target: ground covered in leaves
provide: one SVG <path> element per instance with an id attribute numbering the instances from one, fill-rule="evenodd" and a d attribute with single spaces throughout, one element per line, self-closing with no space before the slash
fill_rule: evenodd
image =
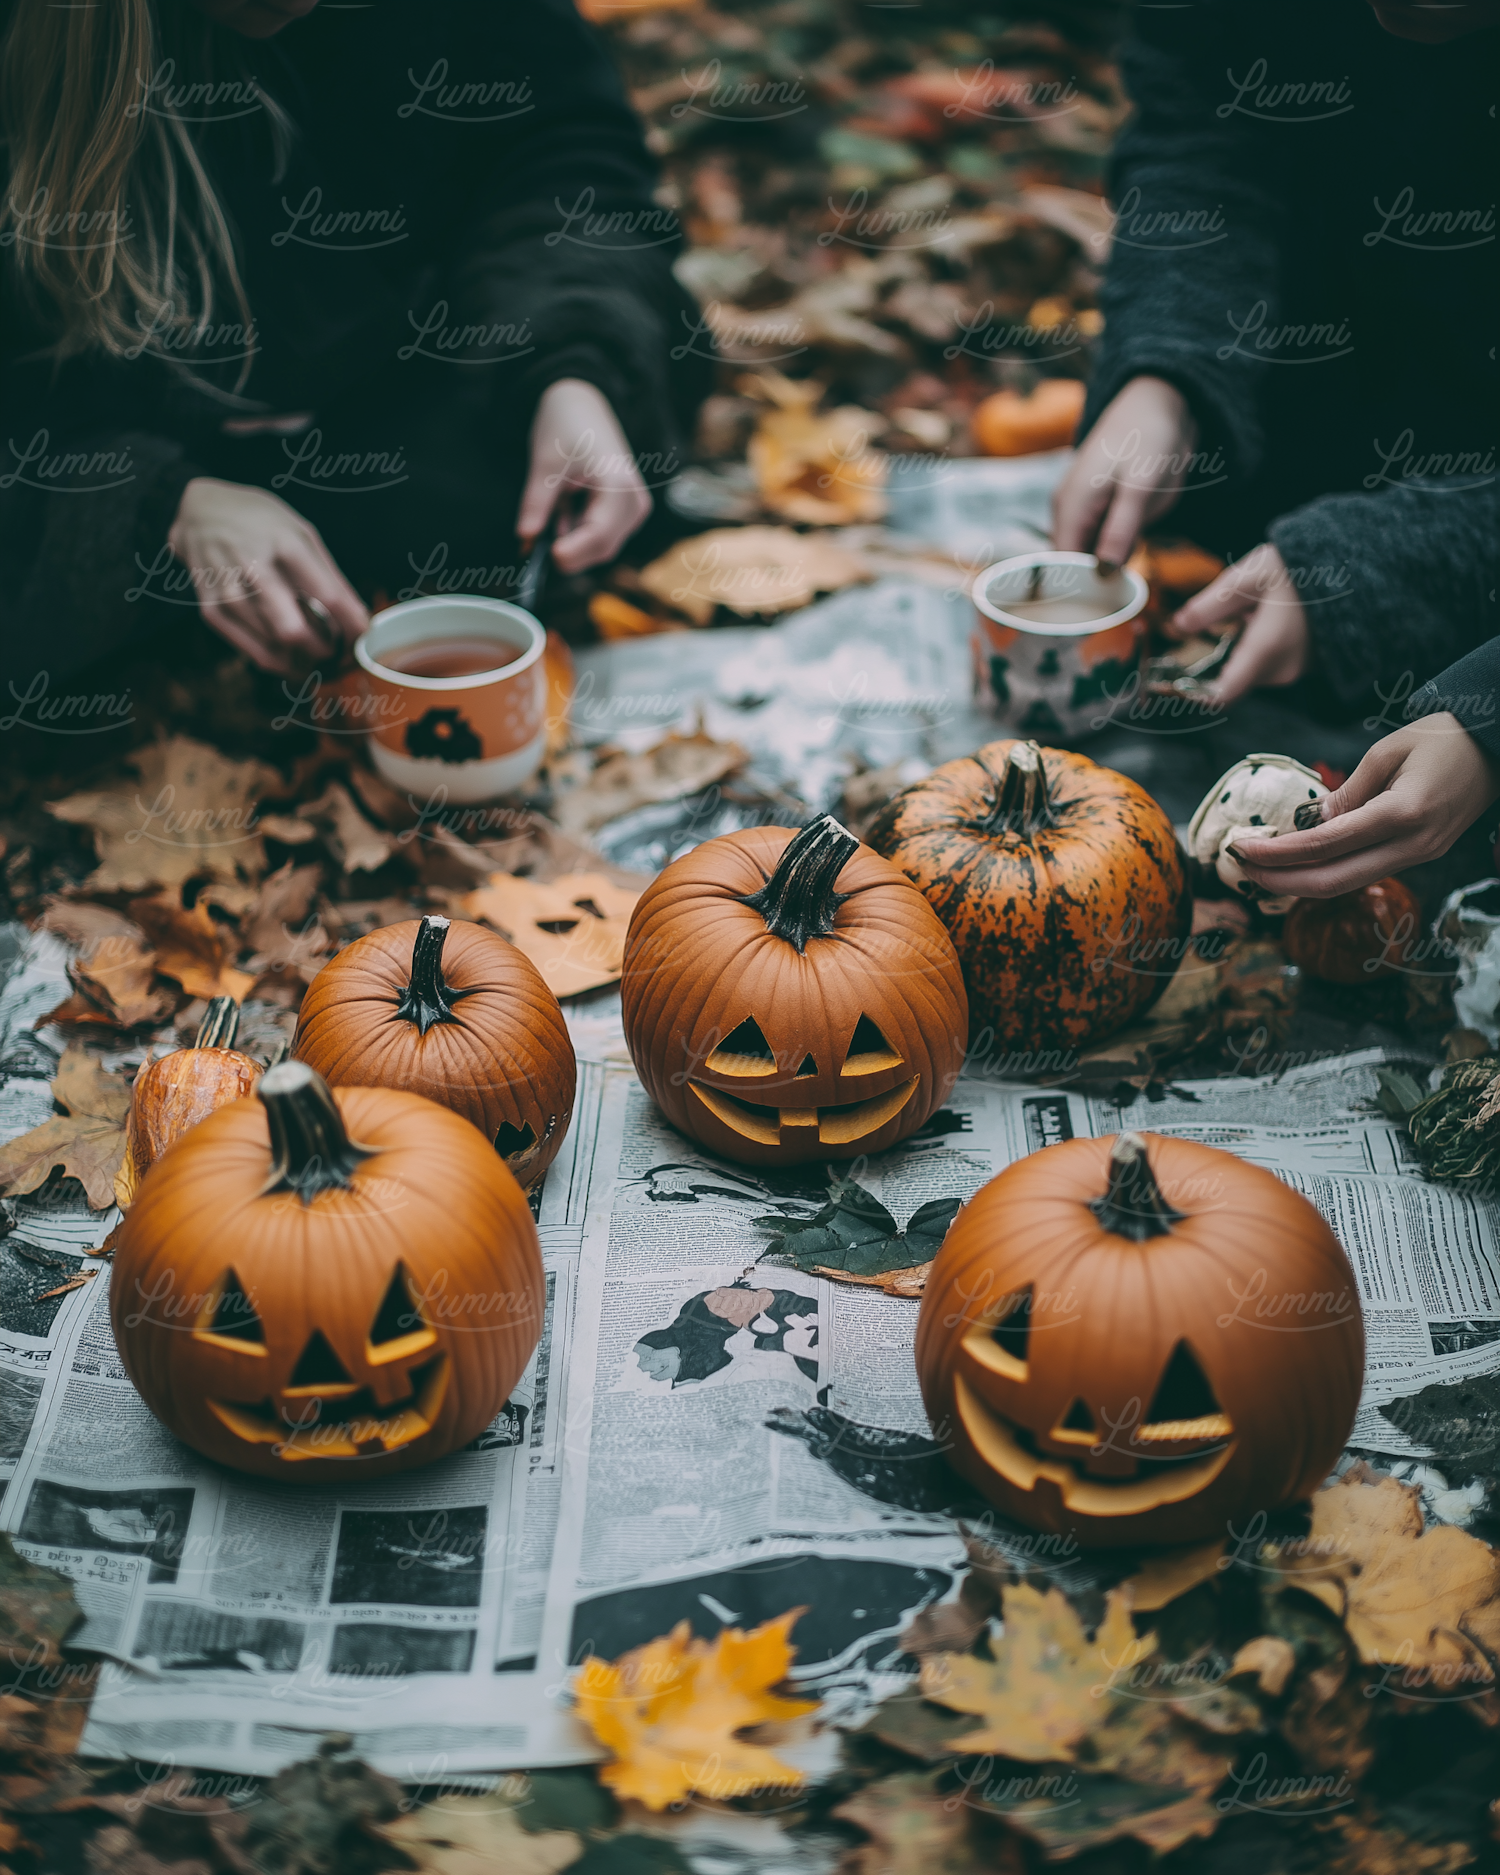
<path id="1" fill-rule="evenodd" d="M 1003 20 L 942 0 L 911 9 L 819 0 L 635 9 L 593 0 L 647 123 L 690 240 L 681 267 L 721 365 L 689 464 L 630 564 L 548 590 L 554 733 L 548 767 L 528 799 L 475 816 L 421 811 L 380 784 L 323 693 L 256 675 L 195 625 L 128 671 L 131 757 L 100 761 L 89 739 L 15 732 L 0 771 L 3 910 L 69 945 L 71 994 L 51 1015 L 69 1046 L 13 1036 L 0 1071 L 52 1083 L 53 1117 L 0 1152 L 0 1188 L 16 1197 L 74 1177 L 97 1209 L 111 1204 L 134 1068 L 191 1037 L 210 997 L 242 1002 L 242 1048 L 271 1060 L 288 1041 L 302 991 L 328 955 L 366 930 L 428 910 L 484 919 L 526 949 L 561 996 L 585 997 L 611 985 L 639 878 L 605 862 L 590 842 L 621 814 L 717 789 L 749 817 L 786 818 L 733 745 L 681 730 L 649 748 L 569 748 L 567 645 L 775 616 L 876 571 L 923 567 L 877 528 L 900 464 L 989 448 L 981 404 L 1055 379 L 1072 410 L 1099 330 L 1103 165 L 1124 105 L 1109 55 L 1117 12 L 1082 0 Z M 955 1875 L 1066 1863 L 1088 1875 L 1158 1866 L 1239 1875 L 1409 1875 L 1500 1865 L 1500 1560 L 1477 1535 L 1424 1520 L 1415 1489 L 1356 1468 L 1285 1526 L 1249 1528 L 1235 1544 L 1153 1557 L 1106 1592 L 1014 1565 L 981 1514 L 965 1525 L 971 1565 L 950 1601 L 922 1612 L 906 1637 L 910 1688 L 798 1766 L 816 1724 L 780 1683 L 797 1641 L 794 1614 L 732 1644 L 665 1635 L 637 1658 L 591 1664 L 580 1690 L 608 1767 L 500 1777 L 487 1789 L 405 1791 L 358 1761 L 343 1740 L 269 1781 L 76 1759 L 94 1668 L 66 1646 L 77 1615 L 68 1586 L 0 1544 L 0 1865 L 25 1875 L 353 1875 L 392 1867 L 452 1875 L 649 1875 L 684 1871 Z M 1168 1072 L 1264 1069 L 1296 1023 L 1301 1046 L 1340 1046 L 1353 1033 L 1442 1035 L 1454 1019 L 1443 979 L 1402 978 L 1335 994 L 1307 985 L 1239 908 L 1200 905 L 1198 950 L 1149 1018 L 1084 1061 L 1093 1080 L 1149 1088 Z M 824 1207 L 760 1220 L 769 1257 L 915 1298 L 952 1209 L 928 1204 L 903 1230 L 856 1178 L 834 1178 Z M 1419 1393 L 1389 1412 L 1455 1478 L 1500 1485 L 1500 1382 Z M 859 827 L 896 782 L 851 777 L 843 811 Z M 1148 566 L 1161 599 L 1208 573 L 1164 558 Z M 56 1258 L 35 1270 L 38 1300 L 79 1279 Z"/>

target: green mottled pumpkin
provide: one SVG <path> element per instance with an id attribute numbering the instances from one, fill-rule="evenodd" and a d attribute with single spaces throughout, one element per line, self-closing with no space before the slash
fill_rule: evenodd
<path id="1" fill-rule="evenodd" d="M 970 1000 L 971 1048 L 1016 1072 L 1067 1064 L 1048 1057 L 1065 1056 L 1140 1015 L 1165 988 L 1185 954 L 1191 923 L 1191 897 L 1184 861 L 1167 816 L 1139 784 L 1074 752 L 1005 739 L 942 766 L 892 799 L 866 835 L 870 846 L 897 865 L 922 891 L 955 942 Z"/>

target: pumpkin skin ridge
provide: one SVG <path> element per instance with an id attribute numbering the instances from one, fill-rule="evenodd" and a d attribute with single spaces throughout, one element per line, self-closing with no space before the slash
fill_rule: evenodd
<path id="1" fill-rule="evenodd" d="M 895 797 L 873 824 L 867 838 L 923 890 L 953 932 L 971 994 L 971 1037 L 977 1041 L 987 1028 L 1013 1051 L 1071 1045 L 1109 1032 L 1148 1008 L 1169 981 L 1167 972 L 1112 972 L 1113 979 L 1085 974 L 1100 942 L 1119 944 L 1136 914 L 1142 938 L 1180 946 L 1190 928 L 1191 900 L 1171 824 L 1141 787 L 1071 751 L 1044 749 L 1040 754 L 1054 814 L 1074 816 L 1071 825 L 1038 829 L 1035 839 L 1046 842 L 1054 888 L 1071 897 L 1074 872 L 1104 871 L 1093 893 L 1078 895 L 1083 917 L 1062 920 L 1076 940 L 1080 967 L 1049 982 L 1034 962 L 1026 973 L 1003 966 L 1002 956 L 1032 958 L 1038 947 L 1036 919 L 1022 920 L 1012 894 L 991 892 L 976 906 L 968 893 L 961 912 L 944 888 L 958 855 L 980 843 L 973 822 L 993 795 L 993 781 L 976 757 L 957 758 Z M 1018 835 L 993 836 L 990 854 L 1019 873 L 1026 842 Z M 1115 842 L 1107 868 L 1086 857 L 1103 827 Z M 996 767 L 1015 744 L 1000 741 L 980 752 Z M 1066 854 L 1069 840 L 1075 844 L 1077 864 Z M 1111 906 L 1134 881 L 1124 903 Z"/>
<path id="2" fill-rule="evenodd" d="M 424 1093 L 469 1120 L 492 1145 L 503 1123 L 530 1130 L 538 1144 L 512 1156 L 512 1166 L 531 1186 L 542 1176 L 564 1143 L 576 1100 L 576 1059 L 561 1009 L 530 960 L 489 928 L 465 920 L 450 923 L 442 954 L 442 972 L 452 988 L 475 992 L 456 1001 L 453 1021 L 434 1024 L 424 1036 L 394 1011 L 401 989 L 410 981 L 412 948 L 422 920 L 378 928 L 339 953 L 309 987 L 298 1024 L 293 1057 L 308 1061 L 334 1085 L 382 1086 Z M 488 1021 L 476 1012 L 488 1007 Z"/>
<path id="3" fill-rule="evenodd" d="M 1034 1283 L 1027 1380 L 996 1389 L 997 1397 L 1026 1399 L 1025 1426 L 1039 1429 L 1035 1449 L 1051 1463 L 1063 1462 L 1042 1437 L 1081 1395 L 1107 1438 L 1106 1388 L 1095 1353 L 1111 1324 L 1151 1320 L 1158 1378 L 1171 1346 L 1187 1341 L 1233 1427 L 1237 1450 L 1202 1499 L 1114 1518 L 1050 1505 L 1043 1489 L 986 1491 L 1002 1510 L 1040 1528 L 1072 1531 L 1090 1545 L 1187 1540 L 1223 1532 L 1224 1518 L 1300 1497 L 1320 1483 L 1348 1431 L 1330 1423 L 1330 1396 L 1340 1401 L 1351 1424 L 1363 1379 L 1363 1339 L 1353 1267 L 1331 1232 L 1307 1230 L 1275 1278 L 1307 1295 L 1351 1298 L 1352 1314 L 1325 1309 L 1310 1332 L 1320 1333 L 1313 1355 L 1244 1341 L 1259 1325 L 1229 1303 L 1252 1292 L 1245 1279 L 1268 1268 L 1266 1222 L 1243 1187 L 1236 1186 L 1226 1208 L 1204 1204 L 1166 1237 L 1139 1244 L 1101 1232 L 1082 1194 L 1099 1195 L 1096 1175 L 1077 1180 L 1079 1154 L 1051 1170 L 1053 1190 L 1021 1189 L 1001 1212 L 992 1205 L 978 1230 L 961 1231 L 962 1213 L 939 1253 L 919 1318 L 916 1357 L 927 1411 L 935 1424 L 957 1428 L 949 1461 L 985 1491 L 985 1469 L 970 1462 L 941 1371 L 953 1372 L 960 1341 L 988 1302 Z M 1041 1295 L 1066 1298 L 1071 1287 L 1097 1327 L 1067 1334 L 1055 1358 L 1048 1355 L 1057 1307 L 1041 1307 Z M 1208 1329 L 1193 1314 L 1194 1296 L 1232 1279 L 1241 1287 L 1220 1289 L 1228 1316 Z M 1154 1165 L 1176 1144 L 1204 1154 L 1213 1150 L 1166 1136 L 1145 1135 Z M 1067 1142 L 1091 1149 L 1082 1158 L 1101 1166 L 1109 1140 Z M 1182 1210 L 1183 1202 L 1164 1163 L 1159 1187 Z M 1066 1146 L 1045 1148 L 1018 1167 L 1068 1151 Z M 951 1328 L 944 1323 L 966 1293 L 971 1298 Z M 1230 1225 L 1230 1237 L 1197 1239 L 1192 1228 L 1222 1233 Z M 1277 1394 L 1270 1410 L 1263 1399 L 1268 1372 Z M 1141 1417 L 1149 1410 L 1150 1395 L 1139 1388 Z"/>
<path id="4" fill-rule="evenodd" d="M 545 1281 L 535 1231 L 522 1192 L 476 1130 L 421 1097 L 386 1089 L 353 1088 L 337 1097 L 352 1137 L 406 1128 L 412 1113 L 443 1117 L 443 1142 L 390 1140 L 356 1170 L 354 1192 L 323 1191 L 307 1209 L 293 1193 L 246 1196 L 263 1186 L 270 1160 L 264 1112 L 253 1097 L 220 1110 L 214 1119 L 250 1109 L 216 1131 L 214 1160 L 172 1166 L 170 1177 L 145 1180 L 119 1250 L 110 1308 L 127 1371 L 170 1430 L 212 1459 L 253 1474 L 301 1484 L 350 1483 L 430 1461 L 444 1432 L 453 1450 L 477 1436 L 519 1377 L 540 1331 Z M 202 1400 L 203 1381 L 191 1377 L 171 1327 L 143 1339 L 119 1334 L 119 1323 L 129 1301 L 118 1288 L 127 1272 L 148 1285 L 159 1271 L 216 1284 L 224 1271 L 234 1269 L 253 1305 L 274 1290 L 293 1298 L 291 1310 L 322 1331 L 348 1372 L 357 1379 L 365 1370 L 365 1325 L 333 1320 L 349 1270 L 369 1270 L 381 1293 L 396 1262 L 404 1262 L 421 1293 L 423 1262 L 491 1264 L 501 1293 L 529 1295 L 531 1321 L 510 1319 L 463 1350 L 462 1374 L 440 1326 L 439 1346 L 451 1366 L 447 1394 L 431 1431 L 378 1457 L 248 1461 L 228 1432 L 218 1430 Z M 391 1180 L 409 1203 L 442 1217 L 441 1249 L 431 1231 L 418 1247 L 371 1242 L 371 1194 L 359 1194 L 362 1182 Z M 212 1386 L 213 1396 L 254 1400 L 276 1392 L 267 1355 L 228 1356 L 246 1377 L 240 1396 Z M 237 1218 L 250 1209 L 253 1229 L 211 1258 L 202 1252 L 206 1223 L 222 1236 L 227 1206 Z M 452 1183 L 465 1170 L 489 1189 L 482 1223 L 452 1203 Z M 368 1376 L 377 1405 L 386 1391 L 399 1403 L 410 1395 L 402 1385 L 421 1358 Z M 269 1231 L 291 1225 L 273 1252 L 284 1268 L 260 1269 Z M 371 1119 L 372 1103 L 399 1103 L 395 1118 Z M 158 1239 L 137 1270 L 133 1262 L 135 1241 Z M 224 1352 L 214 1351 L 214 1372 L 226 1366 Z M 154 1213 L 163 1207 L 169 1215 L 159 1230 Z M 225 1195 L 226 1164 L 234 1196 Z M 172 1162 L 176 1147 L 152 1171 Z"/>

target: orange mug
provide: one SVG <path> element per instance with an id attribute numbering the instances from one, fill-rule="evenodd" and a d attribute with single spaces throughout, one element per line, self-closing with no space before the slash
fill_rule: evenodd
<path id="1" fill-rule="evenodd" d="M 376 614 L 353 648 L 372 707 L 371 757 L 381 776 L 397 789 L 430 796 L 441 787 L 455 803 L 483 802 L 519 789 L 537 772 L 545 753 L 547 686 L 543 660 L 545 630 L 531 614 L 508 602 L 468 596 L 426 596 L 394 605 Z"/>

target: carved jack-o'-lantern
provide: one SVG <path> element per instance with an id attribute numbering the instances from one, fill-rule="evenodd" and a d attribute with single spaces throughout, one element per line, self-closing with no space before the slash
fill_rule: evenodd
<path id="1" fill-rule="evenodd" d="M 376 1088 L 330 1089 L 305 1063 L 289 1062 L 266 1072 L 255 1095 L 218 1110 L 168 1150 L 146 1175 L 120 1233 L 111 1285 L 111 1315 L 121 1359 L 148 1406 L 172 1432 L 203 1454 L 240 1470 L 299 1483 L 368 1476 L 432 1461 L 475 1437 L 503 1406 L 539 1338 L 545 1288 L 537 1232 L 521 1189 L 480 1133 L 465 1120 L 417 1095 Z"/>
<path id="2" fill-rule="evenodd" d="M 924 1401 L 954 1465 L 1005 1512 L 1036 1528 L 1073 1534 L 1087 1544 L 1172 1543 L 1225 1535 L 1228 1521 L 1303 1497 L 1327 1476 L 1352 1427 L 1363 1376 L 1363 1329 L 1353 1274 L 1338 1242 L 1314 1206 L 1267 1171 L 1192 1141 L 1125 1133 L 1116 1139 L 1067 1141 L 1022 1158 L 985 1186 L 954 1220 L 926 1287 L 914 1348 Z"/>
<path id="3" fill-rule="evenodd" d="M 673 862 L 643 895 L 630 922 L 621 987 L 625 1035 L 642 1082 L 673 1124 L 711 1149 L 743 1163 L 789 1165 L 875 1153 L 918 1130 L 946 1096 L 962 1064 L 968 1018 L 958 961 L 949 938 L 915 886 L 827 815 L 798 833 L 767 826 L 720 836 Z"/>

